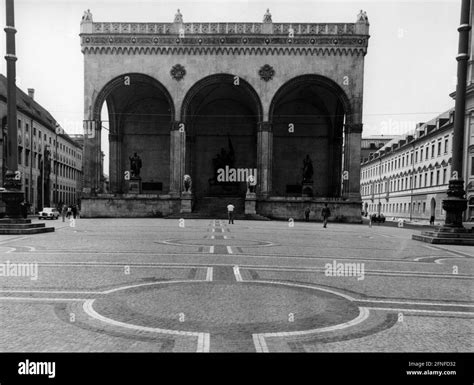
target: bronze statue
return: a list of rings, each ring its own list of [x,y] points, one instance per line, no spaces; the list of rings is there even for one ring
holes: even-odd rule
[[[313,172],[314,174],[313,168],[312,161],[308,154],[306,157],[303,162],[303,182],[311,182],[312,180]]]
[[[142,167],[142,163],[141,159],[137,154],[136,152],[135,152],[133,157],[129,157],[130,162],[130,166],[132,173],[132,177],[139,177],[140,175],[140,170]]]

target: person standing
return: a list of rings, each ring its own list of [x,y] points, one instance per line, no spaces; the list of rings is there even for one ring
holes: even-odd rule
[[[21,210],[21,214],[24,219],[27,219],[28,210],[28,206],[26,201],[24,200],[20,205]]]
[[[228,216],[229,220],[229,224],[234,224],[234,211],[235,207],[230,202],[227,206]]]
[[[74,219],[76,219],[77,213],[77,207],[78,206],[74,205],[72,207],[72,214]]]
[[[325,208],[324,206],[321,212],[321,215],[323,219],[323,227],[326,228],[327,226],[328,219],[330,216],[331,215],[330,210],[327,203],[325,203]]]
[[[433,214],[430,218],[430,225],[433,226],[434,226],[435,218],[435,217]]]
[[[62,218],[62,222],[65,222],[65,218],[67,213],[67,208],[66,204],[64,204],[62,205],[61,214]]]
[[[310,213],[310,209],[308,206],[305,210],[304,215],[305,213],[305,221],[308,222],[309,222]]]

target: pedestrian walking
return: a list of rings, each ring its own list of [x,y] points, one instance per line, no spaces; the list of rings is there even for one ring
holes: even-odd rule
[[[76,219],[77,213],[77,207],[78,206],[74,205],[72,207],[72,214],[74,219]]]
[[[228,216],[229,220],[229,224],[234,224],[234,211],[235,207],[231,203],[227,205]]]
[[[66,204],[63,204],[61,210],[62,222],[65,222],[65,218],[67,214],[67,208]]]
[[[435,217],[432,215],[430,218],[430,225],[433,226],[434,226]]]
[[[72,209],[71,206],[69,206],[67,207],[67,211],[66,216],[68,220],[69,218],[70,217],[72,213]]]
[[[305,221],[308,222],[309,222],[310,213],[310,209],[311,208],[307,207],[304,212],[305,216]]]
[[[326,228],[327,226],[328,218],[330,217],[331,213],[327,203],[325,203],[325,208],[324,206],[321,212],[321,215],[323,219],[323,227]]]
[[[20,205],[21,210],[21,214],[24,219],[27,219],[28,209],[28,205],[26,201],[23,201]]]

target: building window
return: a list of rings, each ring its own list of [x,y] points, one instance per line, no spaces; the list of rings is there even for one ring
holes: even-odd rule
[[[441,148],[442,144],[440,140],[438,143],[438,156],[442,155],[441,154]]]
[[[22,147],[18,147],[18,164],[21,165],[22,163]]]
[[[447,169],[445,167],[443,170],[443,184],[446,184],[447,173]]]
[[[448,144],[449,140],[447,137],[445,140],[444,151],[444,153],[447,154],[448,152]]]
[[[425,213],[426,209],[426,202],[423,202],[423,213]]]
[[[36,127],[33,127],[33,136],[36,136]]]
[[[433,158],[435,155],[435,146],[436,145],[432,144],[431,149],[431,157]]]
[[[417,183],[417,175],[415,175],[414,178],[414,187],[416,187]]]
[[[18,128],[20,131],[22,127],[22,123],[20,119],[18,119]]]
[[[427,185],[428,179],[428,173],[425,173],[424,176],[424,186],[427,187],[428,183]]]
[[[474,156],[472,157],[471,158],[471,176],[474,176]]]
[[[420,152],[420,161],[424,160],[423,159],[423,150],[421,147]]]
[[[430,185],[431,187],[434,183],[433,176],[434,178],[434,173],[432,170],[430,173]]]
[[[25,153],[25,166],[28,167],[29,165],[30,150],[26,150]]]
[[[426,146],[425,160],[427,160],[429,157],[429,146]]]

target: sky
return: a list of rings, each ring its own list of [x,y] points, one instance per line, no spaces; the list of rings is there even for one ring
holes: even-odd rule
[[[366,11],[369,19],[371,36],[365,62],[363,114],[364,135],[400,135],[414,127],[416,123],[429,120],[454,106],[454,100],[448,95],[456,89],[456,61],[461,2],[456,0],[414,1],[342,1],[256,0],[172,1],[150,0],[133,1],[113,0],[78,1],[56,0],[15,0],[15,11],[17,62],[17,86],[26,92],[28,88],[35,88],[35,100],[48,110],[69,134],[83,133],[83,56],[80,49],[79,30],[83,11],[90,8],[94,21],[115,22],[172,22],[177,9],[181,11],[185,22],[261,22],[268,7],[274,22],[355,22],[360,9]],[[0,48],[2,59],[6,51],[5,35],[0,40]],[[3,1],[0,6],[0,19],[5,26],[5,6]],[[6,61],[0,60],[0,72],[6,75]]]

